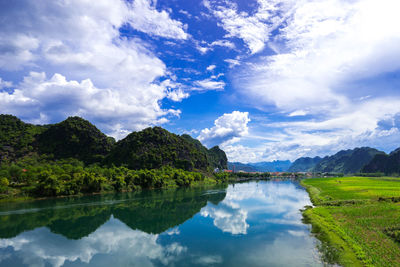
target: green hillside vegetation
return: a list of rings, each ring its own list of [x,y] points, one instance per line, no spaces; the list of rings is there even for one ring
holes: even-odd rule
[[[0,187],[0,198],[23,197],[59,196],[116,191],[130,191],[146,188],[155,188],[187,186],[202,183],[219,183],[228,180],[227,174],[213,174],[212,170],[216,167],[224,167],[226,163],[226,154],[217,147],[207,150],[198,140],[185,138],[171,133],[159,127],[148,128],[139,132],[133,132],[125,138],[116,143],[113,138],[108,137],[88,121],[78,117],[71,117],[62,122],[53,125],[37,126],[25,123],[13,116],[7,115],[0,115],[1,142]]]
[[[379,154],[374,157],[362,170],[362,172],[367,173],[383,173],[387,175],[399,175],[400,173],[400,148],[399,148],[394,151],[389,154],[390,155],[384,154]]]
[[[363,167],[367,164],[373,159],[375,155],[384,154],[384,152],[378,150],[373,148],[365,147],[357,148],[350,150],[343,150],[339,152],[334,155],[325,157],[313,168],[313,172],[341,173],[348,174],[355,173],[359,173]]]
[[[317,157],[312,158],[310,157],[301,157],[294,161],[288,170],[290,172],[308,172],[312,171],[315,167],[322,159],[322,158],[317,156]]]
[[[192,142],[187,141],[187,139],[175,134],[173,134],[160,127],[154,127],[145,129],[139,132],[134,132],[130,134],[125,138],[116,143],[112,150],[107,156],[105,160],[106,164],[114,164],[118,166],[124,165],[131,169],[155,169],[164,166],[169,166],[189,171],[197,169],[206,171],[210,165],[207,158],[207,154],[206,150],[197,148]]]
[[[199,140],[192,138],[190,135],[184,134],[180,136],[182,138],[193,144],[200,151],[201,151],[207,155],[207,159],[211,168],[227,169],[228,167],[228,163],[226,155],[224,151],[219,148],[219,146],[215,146],[210,149],[208,149],[204,146],[203,146]]]
[[[392,178],[350,177],[340,178],[303,179],[302,183],[309,193],[315,208],[308,208],[303,213],[306,221],[312,224],[312,230],[322,242],[320,248],[324,255],[325,260],[330,263],[338,263],[343,266],[400,266],[400,178]]]
[[[37,146],[39,154],[46,154],[51,155],[56,159],[76,158],[86,163],[100,162],[110,151],[115,141],[112,137],[108,137],[88,121],[78,117],[70,117],[59,123],[52,125],[44,132],[37,136]]]
[[[33,144],[36,136],[46,130],[45,127],[28,124],[23,122],[18,118],[14,116],[10,115],[0,115],[0,162],[10,162],[29,154],[35,151]]]

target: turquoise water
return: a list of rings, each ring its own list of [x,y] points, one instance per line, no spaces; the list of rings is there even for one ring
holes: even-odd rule
[[[144,192],[39,201],[29,203],[0,205],[0,266],[322,266],[316,246],[317,242],[310,234],[310,226],[302,223],[299,209],[311,204],[307,192],[294,182],[288,181],[267,181],[242,183],[219,188],[148,191]]]

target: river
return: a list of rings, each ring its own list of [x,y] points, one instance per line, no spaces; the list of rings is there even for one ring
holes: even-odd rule
[[[310,234],[310,226],[302,223],[299,209],[311,204],[307,192],[294,181],[261,181],[233,184],[228,186],[203,189],[154,190],[140,192],[90,196],[60,199],[51,199],[31,202],[0,205],[0,266],[246,266],[322,266],[316,246],[318,241]]]

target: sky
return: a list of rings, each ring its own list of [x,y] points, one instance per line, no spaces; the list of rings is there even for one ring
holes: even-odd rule
[[[229,161],[252,162],[281,160],[330,155],[342,149],[369,146],[388,152],[400,147],[400,18],[400,2],[396,0],[152,0],[43,0],[0,0],[0,113],[15,115],[27,122],[38,124],[57,123],[71,116],[80,116],[90,121],[108,135],[121,139],[131,132],[151,126],[161,126],[176,134],[189,134],[209,147],[219,145],[227,154]]]

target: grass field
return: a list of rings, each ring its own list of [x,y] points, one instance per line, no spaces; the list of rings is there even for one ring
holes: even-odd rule
[[[313,225],[313,231],[322,242],[321,249],[327,262],[332,263],[336,262],[344,266],[400,266],[400,178],[339,177],[341,178],[323,178],[302,180],[302,183],[307,189],[313,202],[316,207],[304,210],[304,218]]]

